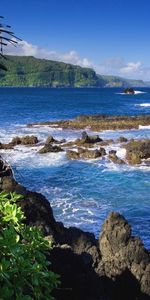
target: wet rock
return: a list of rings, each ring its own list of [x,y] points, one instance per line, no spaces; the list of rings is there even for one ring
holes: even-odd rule
[[[121,143],[125,143],[129,140],[128,139],[122,136],[120,138],[119,136],[118,142]]]
[[[125,146],[126,150],[126,158],[129,164],[140,164],[142,161],[142,159],[146,159],[150,158],[150,140],[146,140],[138,141],[132,140],[134,141],[131,141]]]
[[[76,151],[70,150],[69,149],[66,153],[68,159],[72,160],[77,159],[81,158],[80,157],[78,152]]]
[[[118,158],[117,154],[116,156],[116,151],[114,150],[113,150],[109,151],[109,153],[108,158],[113,162],[117,164],[124,164],[125,163],[122,159]]]
[[[82,136],[80,140],[82,144],[83,143],[84,144],[85,143],[89,144],[92,143],[92,144],[104,141],[97,135],[93,136],[89,136],[85,130],[83,133],[82,131]]]
[[[106,152],[104,148],[100,148],[98,151],[98,149],[94,150],[91,150],[82,148],[78,148],[78,150],[77,151],[69,150],[67,152],[67,157],[70,159],[95,159],[104,155],[106,155]]]
[[[53,143],[57,144],[61,144],[66,142],[66,140],[65,139],[59,140],[54,139],[54,137],[50,135],[50,137],[49,135],[47,139],[46,140],[45,145],[53,144]]]
[[[94,131],[109,130],[118,130],[116,129],[123,130],[136,128],[138,129],[140,124],[141,126],[150,125],[150,115],[134,116],[118,116],[98,115],[83,115],[71,120],[64,120],[56,122],[49,122],[49,121],[37,123],[29,124],[30,128],[31,127],[35,125],[41,125],[39,126],[45,125],[52,126],[56,125],[64,129],[84,129],[88,128]]]
[[[10,176],[12,179],[13,176],[13,172],[11,167],[8,163],[3,160],[1,156],[0,157],[0,178],[2,178],[6,176]]]
[[[45,146],[40,149],[39,152],[41,154],[43,154],[51,152],[58,153],[56,152],[61,152],[64,150],[60,147],[55,145],[55,146],[50,145],[52,144],[45,144]]]
[[[132,94],[130,95],[135,94],[135,92],[133,88],[126,88],[126,90],[125,88],[123,92],[126,94]]]
[[[51,136],[48,136],[45,142],[45,145],[48,145],[56,142],[58,141],[54,139],[53,136],[49,135]]]
[[[18,136],[13,138],[10,144],[13,146],[20,145],[33,145],[38,143],[38,138],[35,136],[31,135],[31,136],[18,137]]]
[[[0,149],[9,150],[13,149],[13,145],[10,143],[6,144],[0,143]]]

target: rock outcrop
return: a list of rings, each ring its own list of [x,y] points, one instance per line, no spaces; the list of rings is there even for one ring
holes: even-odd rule
[[[97,149],[95,150],[91,150],[82,148],[78,148],[77,151],[69,150],[67,151],[67,155],[68,159],[95,159],[100,157],[106,155],[106,152],[104,148]]]
[[[150,140],[144,140],[140,141],[134,140],[126,144],[126,158],[129,164],[140,164],[142,161],[142,159],[146,159],[150,158]]]
[[[37,123],[28,124],[27,126],[30,127],[34,127],[34,125],[38,125],[43,126],[47,125],[48,126],[56,126],[60,127],[64,129],[81,129],[86,130],[86,128],[90,129],[94,131],[111,130],[115,130],[138,129],[140,125],[145,126],[150,125],[150,115],[132,116],[118,116],[98,115],[82,115],[72,120],[65,120],[53,122],[48,121]]]
[[[34,145],[38,143],[38,138],[36,136],[30,135],[32,136],[27,136],[19,137],[17,136],[12,139],[12,141],[7,144],[3,143],[0,143],[0,149],[4,149],[7,150],[12,149],[15,147],[13,146],[22,145],[26,145],[30,146]]]
[[[117,157],[119,156],[116,155],[116,151],[114,150],[110,150],[109,153],[108,158],[113,162],[117,164],[124,164],[125,163],[124,160],[123,160]]]
[[[51,152],[58,153],[56,152],[61,152],[64,150],[62,148],[56,145],[46,144],[39,150],[40,155],[41,154],[43,154]]]
[[[138,237],[131,237],[131,228],[130,226],[123,216],[118,213],[114,212],[109,215],[102,228],[102,232],[99,239],[99,247],[101,252],[102,260],[104,264],[105,272],[106,276],[113,279],[125,275],[127,280],[129,281],[130,275],[136,279],[139,285],[139,290],[144,294],[150,295],[150,257],[148,251],[145,250],[143,245],[141,241]]]
[[[31,136],[15,137],[13,138],[10,144],[14,146],[22,144],[20,145],[34,145],[38,143],[38,138],[35,136],[31,135]]]

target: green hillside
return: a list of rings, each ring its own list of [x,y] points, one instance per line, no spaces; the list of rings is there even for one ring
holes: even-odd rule
[[[96,74],[92,69],[88,68],[83,68],[79,66],[75,66],[70,64],[42,59],[38,59],[30,56],[29,57],[25,56],[7,56],[7,60],[1,62],[7,67],[7,72],[2,70],[0,72],[0,86],[38,86],[61,87],[70,87],[99,86],[99,79]]]
[[[83,68],[79,66],[68,64],[61,62],[54,61],[43,59],[38,59],[31,56],[7,56],[7,60],[1,59],[0,63],[6,66],[7,70],[8,71],[0,70],[0,87],[13,86],[17,86],[21,87],[23,86],[36,87],[40,86],[45,87],[133,87],[139,87],[150,86],[149,82],[146,83],[141,80],[130,80],[115,76],[98,75],[95,71],[90,68]]]

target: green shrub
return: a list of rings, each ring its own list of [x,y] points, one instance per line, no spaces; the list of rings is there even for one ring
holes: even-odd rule
[[[38,300],[52,300],[52,291],[59,283],[59,277],[51,271],[49,271],[49,267],[50,263],[46,260],[46,252],[50,249],[51,245],[44,238],[41,232],[38,228],[26,226],[23,222],[25,218],[24,214],[20,207],[15,203],[23,197],[14,193],[7,194],[2,192],[0,195],[0,287],[1,285],[0,294],[0,300],[29,300],[33,299]]]

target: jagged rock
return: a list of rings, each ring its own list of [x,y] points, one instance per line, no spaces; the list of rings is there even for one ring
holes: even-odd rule
[[[0,143],[0,149],[8,150],[13,149],[13,145],[10,143],[6,144]]]
[[[126,88],[126,90],[125,88],[123,92],[126,94],[135,94],[135,92],[133,88]]]
[[[119,136],[118,142],[120,143],[124,143],[128,141],[128,139],[122,136],[120,138]]]
[[[57,144],[61,144],[66,142],[66,140],[65,139],[59,140],[54,139],[54,137],[50,135],[50,137],[49,135],[47,139],[46,140],[45,145],[53,144],[53,143]]]
[[[100,148],[98,151],[98,149],[94,150],[91,150],[82,148],[78,148],[78,151],[68,150],[67,153],[67,157],[70,159],[95,159],[104,155],[106,155],[106,152],[104,148]]]
[[[66,153],[68,159],[72,160],[75,159],[79,159],[80,157],[78,152],[76,151],[70,150],[69,149]]]
[[[54,139],[53,136],[49,135],[51,136],[48,136],[45,142],[45,145],[49,145],[49,144],[57,142],[58,141]]]
[[[133,140],[126,144],[125,149],[126,147],[126,158],[129,164],[140,164],[142,161],[142,159],[146,159],[150,158],[150,140],[146,140],[138,141]]]
[[[56,146],[52,146],[51,144],[45,144],[45,146],[40,149],[39,152],[40,154],[44,154],[50,152],[56,152],[54,153],[58,152],[62,152],[64,150],[60,147],[55,145]]]
[[[131,228],[123,216],[116,212],[112,212],[108,217],[104,223],[100,236],[99,241],[99,245],[105,269],[105,273],[108,277],[112,278],[116,278],[119,276],[121,276],[127,272],[126,276],[126,280],[130,279],[129,275],[134,276],[140,286],[141,292],[150,297],[150,259],[148,251],[145,250],[143,245],[140,239],[135,237],[131,237]],[[136,293],[140,293],[138,289]],[[137,298],[138,299],[146,299],[144,298]]]
[[[10,144],[13,146],[20,145],[20,144],[23,145],[33,145],[38,143],[38,139],[37,137],[32,135],[32,136],[16,137],[13,138]]]
[[[113,162],[119,164],[124,164],[125,163],[122,159],[118,158],[117,154],[116,156],[116,151],[114,150],[113,150],[109,151],[109,153],[108,158]]]
[[[89,143],[90,144],[91,143],[93,144],[96,143],[104,141],[97,135],[93,136],[89,136],[85,130],[83,133],[82,131],[82,136],[80,140],[82,143]]]
[[[12,177],[13,175],[12,169],[9,164],[8,164],[3,160],[1,156],[0,157],[0,177],[8,176]]]

